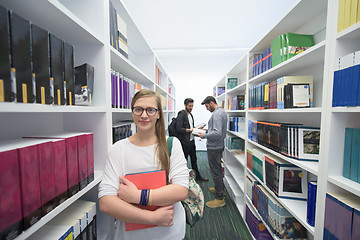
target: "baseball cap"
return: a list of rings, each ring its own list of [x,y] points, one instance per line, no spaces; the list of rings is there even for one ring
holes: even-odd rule
[[[205,104],[209,104],[212,100],[212,102],[216,103],[216,102],[215,98],[211,96],[207,96],[203,101],[201,104],[204,105]]]

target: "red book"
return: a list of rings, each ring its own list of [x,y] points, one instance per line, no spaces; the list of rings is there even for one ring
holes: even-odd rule
[[[87,155],[88,165],[87,163],[88,169],[88,173],[87,171],[88,177],[88,183],[92,182],[94,179],[94,152],[93,137],[93,133],[88,133],[87,136]]]
[[[139,190],[146,189],[156,189],[162,187],[166,185],[166,175],[164,170],[157,170],[155,171],[143,172],[139,173],[129,174],[125,175],[125,179],[126,178],[136,185]],[[141,224],[135,223],[126,223],[125,226],[126,231],[130,231],[147,228],[158,226],[156,225]],[[136,204],[136,206],[153,211],[157,209],[159,207],[155,206],[147,206],[145,207],[138,204]]]
[[[0,144],[0,193],[1,191],[0,198],[0,239],[6,239],[14,237],[20,235],[23,229],[22,220],[21,188],[20,190],[20,178],[18,156],[18,150],[12,146],[11,146],[5,141],[1,141]]]
[[[52,139],[53,147],[54,174],[56,179],[55,184],[55,191],[57,198],[56,206],[64,202],[68,198],[67,185],[67,175],[66,154],[66,148],[65,139]]]
[[[55,208],[56,199],[55,186],[55,172],[53,158],[53,143],[50,141],[46,142],[39,142],[38,146],[39,160],[40,185],[40,192],[42,208],[41,212],[42,216],[44,216]]]
[[[78,158],[78,162],[79,166],[78,171],[80,172],[78,173],[79,179],[79,190],[80,190],[84,189],[87,185],[88,169],[88,165],[87,142],[87,136],[88,135],[79,133],[77,137]]]

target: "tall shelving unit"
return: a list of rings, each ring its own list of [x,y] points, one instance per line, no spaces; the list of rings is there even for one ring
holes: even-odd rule
[[[17,0],[11,1],[1,0],[0,5],[14,12],[36,25],[46,30],[74,46],[74,53],[75,67],[87,62],[94,67],[94,92],[91,106],[63,106],[15,103],[0,103],[0,139],[5,139],[19,138],[26,135],[33,135],[64,132],[94,132],[94,158],[95,180],[85,188],[43,217],[35,224],[15,239],[26,239],[78,199],[84,199],[98,202],[97,195],[98,185],[102,178],[104,166],[107,158],[107,152],[113,141],[112,136],[112,125],[119,121],[131,119],[131,109],[116,109],[111,107],[111,68],[121,73],[125,76],[138,83],[161,94],[167,101],[172,101],[172,108],[168,109],[167,104],[164,109],[165,127],[175,114],[175,88],[164,68],[133,21],[121,0],[109,0],[105,1],[89,0],[72,1],[60,0],[39,0],[25,1]],[[128,60],[110,45],[110,34],[109,5],[110,1],[127,25],[129,55]],[[98,239],[108,239],[109,230],[114,224],[112,218],[104,214],[97,209],[97,229]],[[155,64],[159,67],[164,74],[163,79],[164,83],[161,87],[155,83]],[[170,92],[169,83],[172,87]]]
[[[339,0],[319,1],[301,0],[257,43],[239,61],[217,84],[215,88],[226,85],[227,78],[236,76],[240,82],[239,86],[233,89],[226,89],[225,93],[219,96],[215,93],[218,104],[225,100],[225,109],[227,109],[227,98],[249,92],[249,88],[259,83],[273,81],[280,77],[290,75],[314,75],[314,107],[305,109],[280,109],[248,110],[249,96],[246,94],[246,111],[236,111],[226,110],[228,116],[242,116],[246,119],[244,132],[240,134],[228,131],[228,134],[235,135],[245,140],[245,154],[247,149],[255,147],[281,158],[307,171],[309,181],[317,180],[318,184],[316,210],[315,227],[310,226],[306,221],[306,201],[277,198],[282,205],[307,229],[309,239],[323,239],[326,192],[351,192],[360,202],[360,184],[347,179],[342,176],[342,168],[344,152],[345,127],[360,128],[360,107],[332,107],[333,80],[335,59],[360,49],[360,22],[337,34],[337,25]],[[301,123],[306,126],[315,127],[320,127],[320,158],[319,162],[300,161],[289,158],[248,139],[248,120],[262,120]],[[287,60],[255,77],[249,77],[249,58],[254,54],[262,53],[269,48],[273,39],[282,34],[289,32],[314,35],[315,45],[299,55]],[[256,176],[246,168],[246,160],[235,161],[236,157],[227,148],[224,152],[225,166],[225,184],[230,195],[237,205],[240,213],[245,219],[245,203],[255,212],[257,212],[250,199],[246,194],[248,190],[244,178],[249,175],[258,180]],[[276,197],[271,190],[264,186],[270,194]],[[245,155],[239,159],[246,159]],[[273,235],[274,239],[278,238]]]

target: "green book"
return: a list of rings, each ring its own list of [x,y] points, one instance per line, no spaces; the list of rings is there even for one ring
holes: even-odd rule
[[[288,55],[287,49],[288,49],[286,37],[286,34],[279,35],[281,36],[282,54],[282,62],[286,61],[288,58],[287,53]]]
[[[287,53],[287,59],[297,55],[311,47],[314,46],[314,42],[313,35],[309,35],[292,33],[286,33]]]
[[[281,35],[280,35],[271,42],[271,46],[272,60],[272,67],[274,67],[282,62],[282,46]]]

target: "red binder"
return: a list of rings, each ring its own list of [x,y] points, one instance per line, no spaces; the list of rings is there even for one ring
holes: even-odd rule
[[[166,174],[164,170],[157,170],[155,171],[143,172],[125,175],[125,179],[126,178],[136,185],[138,189],[154,189],[162,187],[166,185]],[[158,226],[156,225],[141,224],[135,223],[126,223],[125,226],[126,231],[130,231],[147,228]],[[147,209],[153,211],[157,209],[159,207],[155,206],[147,206],[145,207],[138,204],[137,205],[138,207]]]

